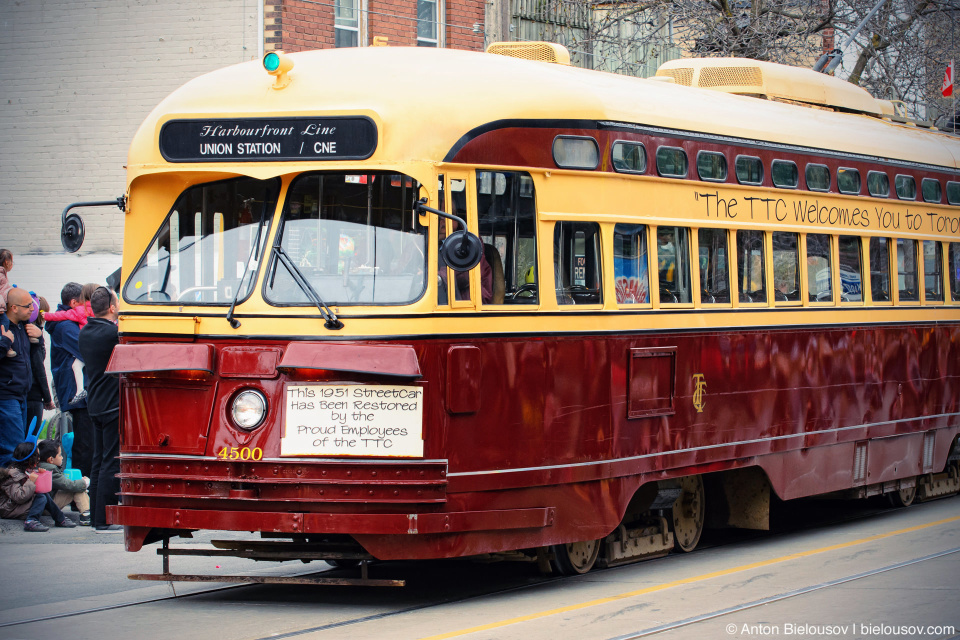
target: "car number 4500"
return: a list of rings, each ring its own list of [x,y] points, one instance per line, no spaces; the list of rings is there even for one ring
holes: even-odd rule
[[[258,447],[254,448],[242,447],[243,448],[231,447],[224,447],[218,452],[217,457],[222,460],[249,460],[258,461],[262,459],[263,455],[262,449]]]

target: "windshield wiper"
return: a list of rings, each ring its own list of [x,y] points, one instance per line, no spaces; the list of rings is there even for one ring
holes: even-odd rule
[[[300,289],[313,303],[318,309],[325,320],[325,328],[332,330],[338,330],[344,327],[342,323],[316,292],[293,261],[279,244],[274,244],[273,251],[279,260],[287,270]]]
[[[254,255],[258,255],[263,233],[263,227],[266,216],[265,214],[267,206],[265,199],[261,212],[260,219],[258,225],[256,241],[252,247],[241,278],[237,286],[237,290],[233,298],[230,308],[226,314],[226,318],[233,329],[239,328],[242,324],[233,317],[235,307],[243,289],[243,281],[249,271],[250,262]]]

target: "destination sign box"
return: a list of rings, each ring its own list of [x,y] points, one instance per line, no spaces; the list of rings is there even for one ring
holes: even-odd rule
[[[281,456],[366,456],[389,457],[423,457],[422,425],[424,388],[417,386],[383,385],[314,385],[290,385],[286,387],[284,414],[284,432],[281,438]]]
[[[331,118],[314,117],[306,118],[282,118],[173,120],[164,124],[160,131],[159,146],[162,155],[168,162],[273,161],[310,160],[357,160],[369,158],[376,149],[378,138],[377,125],[369,118],[360,116]]]

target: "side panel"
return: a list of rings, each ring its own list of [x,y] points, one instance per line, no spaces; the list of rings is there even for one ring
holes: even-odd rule
[[[285,387],[295,373],[265,371],[262,363],[276,359],[248,356],[259,367],[245,379],[234,365],[225,379],[216,371],[211,382],[178,382],[186,388],[165,390],[166,380],[124,381],[123,507],[118,521],[141,527],[211,527],[209,515],[186,516],[194,510],[248,514],[224,519],[218,526],[228,529],[260,521],[264,530],[318,533],[350,533],[378,558],[422,558],[466,555],[603,537],[617,525],[632,495],[643,482],[750,466],[763,468],[780,498],[790,499],[919,475],[925,433],[936,432],[933,465],[941,469],[960,428],[960,329],[954,325],[934,324],[920,326],[810,327],[727,331],[469,338],[396,341],[414,348],[423,375],[425,460],[279,457]],[[238,390],[251,387],[264,391],[271,408],[264,426],[248,434],[229,425],[228,408]],[[663,389],[672,374],[673,411],[643,416],[631,415],[630,389]],[[264,453],[261,461],[222,461],[216,456],[224,447],[257,447]],[[393,383],[373,375],[327,372],[325,382]],[[201,454],[201,449],[175,451],[174,445],[200,442],[210,426],[204,455],[151,458],[151,452]],[[858,443],[867,445],[863,479],[855,477]],[[242,347],[284,352],[289,342],[265,342]],[[155,424],[170,432],[169,443],[157,449]],[[393,534],[399,518],[413,518],[406,535]],[[165,402],[141,400],[159,393],[175,394]],[[660,354],[648,368],[636,354]],[[295,519],[278,519],[269,514],[300,514]],[[217,351],[238,344],[215,342]],[[449,370],[463,365],[471,374]]]

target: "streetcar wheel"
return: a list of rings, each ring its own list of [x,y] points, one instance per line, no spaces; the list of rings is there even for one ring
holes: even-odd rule
[[[584,574],[591,570],[596,562],[600,549],[601,540],[593,540],[553,546],[553,558],[551,564],[556,571],[563,575],[575,575]]]
[[[698,475],[685,477],[681,481],[681,493],[672,509],[672,515],[676,549],[685,552],[689,552],[695,549],[703,532],[705,517],[705,496],[702,478]]]
[[[910,506],[915,500],[917,492],[917,487],[916,484],[912,487],[903,489],[886,494],[888,500],[893,507],[897,508]]]

